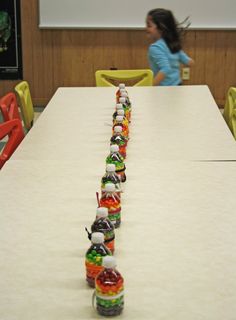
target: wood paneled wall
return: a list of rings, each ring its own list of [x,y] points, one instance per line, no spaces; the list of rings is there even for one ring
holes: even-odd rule
[[[33,101],[35,105],[46,105],[58,86],[95,86],[94,72],[98,69],[108,69],[112,67],[120,69],[136,69],[148,67],[147,56],[148,43],[146,38],[145,31],[131,30],[42,30],[38,29],[38,0],[21,0],[22,30],[23,68],[24,79],[30,83]],[[236,31],[199,31],[189,30],[186,35],[184,49],[195,61],[195,66],[191,70],[191,77],[189,81],[185,81],[186,84],[207,84],[211,91],[218,105],[223,105],[227,91],[230,86],[236,86]],[[11,90],[18,81],[1,81],[0,96]]]

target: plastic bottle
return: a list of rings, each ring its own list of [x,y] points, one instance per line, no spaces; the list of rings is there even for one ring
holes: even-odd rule
[[[125,112],[125,115],[128,121],[130,122],[131,116],[131,104],[128,103],[126,97],[123,97],[123,96],[119,98],[119,103],[121,103]]]
[[[125,114],[125,112],[123,108],[122,109],[118,109],[117,112],[117,116],[122,116],[123,118],[123,123],[128,127],[129,126],[129,122],[126,117]],[[115,122],[115,121],[116,120],[112,121]]]
[[[122,127],[120,126],[115,126],[114,129],[114,133],[110,140],[111,145],[113,144],[117,144],[119,147],[119,153],[123,156],[121,157],[126,158],[126,151],[128,139],[125,137],[124,136],[122,132]]]
[[[102,196],[105,191],[105,185],[108,183],[114,183],[116,188],[116,191],[119,197],[120,197],[121,189],[121,184],[120,177],[117,175],[115,170],[116,170],[115,164],[114,164],[111,163],[106,165],[106,172],[104,176],[102,177],[101,184],[101,188]]]
[[[96,290],[95,291],[96,303],[96,307],[97,311],[100,315],[107,316],[115,316],[121,314],[124,307],[124,280],[121,274],[115,269],[116,265],[115,258],[112,256],[108,256],[103,259],[103,265],[104,269],[99,274],[96,278],[95,283]]]
[[[117,126],[121,126],[122,128],[122,133],[127,139],[129,136],[129,130],[128,123],[127,119],[123,116],[119,115],[117,115],[114,121],[112,133],[114,134],[114,128]]]
[[[100,206],[105,207],[108,209],[108,217],[110,221],[111,221],[115,228],[117,228],[120,226],[121,220],[121,208],[120,199],[115,190],[115,185],[112,183],[107,183],[105,186],[105,191],[100,200]]]
[[[111,252],[114,253],[115,238],[114,226],[111,222],[108,217],[108,209],[105,207],[101,207],[97,208],[96,216],[96,220],[93,223],[91,227],[91,229],[92,233],[97,232],[102,232],[104,235],[104,243],[108,249],[110,249]]]
[[[111,163],[115,164],[116,168],[116,172],[119,177],[121,182],[125,182],[126,180],[126,176],[125,171],[126,167],[125,166],[124,159],[119,152],[119,146],[114,144],[110,146],[110,153],[108,157],[106,158],[106,162],[107,164]]]
[[[128,93],[126,90],[121,90],[120,95],[120,97],[125,97],[125,101],[129,108],[131,108],[131,102],[129,98]]]
[[[120,83],[118,87],[118,90],[116,92],[116,98],[117,104],[119,101],[119,97],[120,99],[121,93],[122,91],[120,90],[125,90],[126,92],[125,88],[125,84],[124,83]]]
[[[85,258],[86,274],[86,279],[89,285],[89,286],[94,287],[95,285],[95,278],[98,274],[103,268],[102,263],[103,257],[107,256],[112,254],[110,250],[104,245],[104,234],[100,232],[94,232],[96,233],[92,233],[91,241],[92,243],[89,249],[87,250]]]
[[[119,109],[120,110],[124,110],[122,104],[121,103],[117,103],[115,108],[115,112],[113,114],[113,123],[115,119],[118,114]]]

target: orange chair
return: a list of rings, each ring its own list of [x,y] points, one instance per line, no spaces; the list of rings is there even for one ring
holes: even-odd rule
[[[7,134],[9,138],[2,150],[0,157],[0,169],[2,168],[5,163],[11,156],[14,152],[15,150],[23,139],[24,137],[24,133],[21,121],[18,119],[13,119],[0,124],[0,140],[7,136]]]
[[[12,120],[13,119],[17,119],[21,121],[20,113],[19,113],[16,96],[13,92],[11,92],[7,94],[0,99],[0,109],[2,113],[4,121]]]

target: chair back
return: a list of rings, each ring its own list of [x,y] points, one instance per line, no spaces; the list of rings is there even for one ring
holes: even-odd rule
[[[236,110],[236,88],[232,87],[228,89],[228,91],[224,108],[223,116],[228,126],[232,133],[233,133],[233,129],[232,124],[234,110]]]
[[[30,92],[29,85],[27,81],[23,81],[21,82],[15,86],[15,90],[18,96],[20,106],[24,123],[26,129],[29,130],[33,126],[34,116],[34,112],[33,105]]]
[[[153,72],[149,69],[139,69],[135,70],[100,70],[96,71],[95,76],[96,82],[96,86],[100,87],[115,86],[119,84],[115,84],[113,83],[118,81],[121,82],[133,81],[135,82],[134,86],[152,86],[153,80]]]
[[[0,156],[0,169],[2,168],[5,163],[11,156],[18,146],[23,139],[24,137],[24,133],[21,121],[18,119],[14,119],[1,123],[0,126],[0,140],[7,136],[7,134],[9,138],[2,150]]]
[[[19,113],[16,96],[15,95],[13,92],[11,92],[7,94],[0,99],[0,108],[4,121],[12,120],[13,119],[17,119],[21,121],[20,113]]]

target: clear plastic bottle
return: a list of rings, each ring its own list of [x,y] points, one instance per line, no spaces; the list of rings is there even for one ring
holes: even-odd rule
[[[92,233],[91,241],[92,243],[89,249],[87,250],[85,258],[86,274],[86,279],[89,285],[89,286],[94,287],[95,285],[95,279],[98,274],[103,268],[102,264],[103,258],[104,257],[112,254],[110,250],[104,245],[104,234],[100,232],[94,232],[96,233]]]
[[[129,126],[129,122],[126,117],[125,114],[125,113],[124,109],[118,109],[117,112],[117,116],[122,116],[123,118],[123,123],[128,127]],[[112,121],[115,122],[115,121],[116,120]]]
[[[101,207],[97,208],[96,216],[96,220],[93,223],[91,227],[91,229],[92,233],[97,232],[102,232],[104,235],[104,243],[108,249],[112,252],[112,255],[114,253],[115,239],[114,225],[111,222],[108,217],[108,209],[105,207]]]
[[[124,83],[120,83],[118,87],[118,90],[116,92],[116,100],[118,104],[119,100],[119,99],[121,95],[122,90],[125,90],[126,92],[125,85]]]
[[[107,183],[105,187],[105,191],[100,200],[100,206],[105,207],[108,209],[108,217],[110,221],[111,221],[115,228],[117,228],[120,226],[121,220],[121,206],[120,199],[115,190],[115,185],[112,183]]]
[[[99,274],[96,278],[95,283],[96,290],[95,291],[96,303],[96,307],[97,311],[100,315],[107,316],[113,316],[120,315],[123,310],[124,306],[124,280],[121,274],[115,269],[116,265],[115,257],[106,256],[103,260],[103,265],[104,269]]]
[[[114,121],[112,133],[114,134],[114,128],[117,126],[121,126],[122,128],[122,133],[127,139],[129,136],[129,128],[127,118],[123,117],[125,116],[120,115],[116,116],[116,117]]]
[[[122,104],[121,103],[117,103],[116,105],[115,112],[113,114],[113,123],[115,119],[118,114],[119,109],[120,110],[124,110]]]
[[[126,176],[125,171],[126,167],[125,166],[124,159],[119,152],[119,146],[115,144],[110,146],[110,154],[107,156],[106,161],[107,164],[111,163],[115,164],[116,168],[116,172],[119,177],[121,182],[125,182],[126,180]]]
[[[119,98],[119,103],[121,103],[125,112],[125,115],[128,121],[130,122],[131,116],[131,104],[128,103],[126,97],[123,97],[123,96]]]
[[[122,131],[122,127],[120,126],[115,126],[114,129],[114,133],[110,140],[110,144],[117,144],[119,147],[119,153],[123,156],[121,157],[126,158],[126,151],[128,139],[123,135]]]
[[[104,176],[102,177],[101,184],[101,188],[102,196],[105,191],[105,185],[108,183],[114,183],[116,188],[116,191],[119,197],[120,197],[121,189],[121,183],[120,178],[116,173],[116,165],[111,163],[106,165],[106,172]]]

